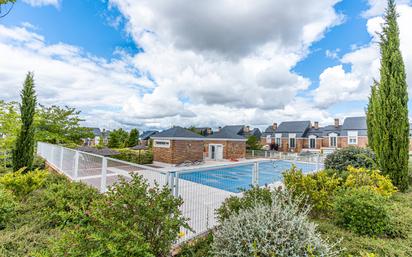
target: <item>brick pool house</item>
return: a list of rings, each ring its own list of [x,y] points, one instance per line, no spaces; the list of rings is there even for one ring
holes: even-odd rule
[[[245,158],[246,154],[246,138],[240,135],[233,133],[229,130],[222,129],[207,136],[199,135],[199,134],[178,126],[176,126],[158,133],[152,136],[153,142],[153,161],[170,164],[178,164],[189,161],[218,160],[235,160]]]

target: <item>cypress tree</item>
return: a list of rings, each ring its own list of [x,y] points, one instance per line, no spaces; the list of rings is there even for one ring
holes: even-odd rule
[[[374,131],[374,127],[376,130],[376,119],[374,114],[376,114],[379,102],[378,103],[377,97],[378,99],[378,94],[377,90],[379,85],[377,81],[373,81],[375,82],[371,88],[371,94],[369,98],[369,103],[367,107],[366,115],[367,125],[368,145],[371,149],[374,149],[375,142],[375,138],[378,136],[374,134],[378,133]]]
[[[138,144],[139,132],[138,130],[134,128],[134,129],[131,130],[129,134],[129,137],[127,142],[127,146],[130,147],[136,146]]]
[[[21,105],[20,103],[21,121],[22,123],[20,133],[16,140],[15,148],[13,149],[13,153],[12,157],[13,161],[13,168],[15,172],[21,168],[26,167],[26,170],[30,170],[32,166],[34,155],[34,151],[35,143],[34,136],[35,130],[33,122],[34,122],[35,109],[36,105],[36,96],[34,86],[33,73],[29,72],[26,77],[21,94]]]
[[[408,96],[404,63],[400,50],[399,29],[397,22],[397,14],[394,0],[389,0],[385,15],[385,23],[383,27],[383,31],[380,35],[380,48],[381,58],[380,81],[379,85],[375,84],[376,88],[372,87],[372,92],[368,108],[368,125],[372,127],[368,129],[372,140],[371,145],[376,154],[379,166],[383,174],[389,175],[393,182],[401,191],[405,191],[408,187],[408,170],[409,136],[408,103]]]

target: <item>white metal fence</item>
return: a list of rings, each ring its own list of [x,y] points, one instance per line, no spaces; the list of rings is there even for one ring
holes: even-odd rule
[[[181,208],[182,214],[189,219],[189,226],[193,229],[183,231],[184,235],[178,243],[185,241],[205,232],[214,227],[217,223],[215,211],[227,197],[234,195],[242,195],[242,189],[246,189],[251,186],[274,185],[272,181],[281,181],[280,172],[290,167],[292,162],[308,173],[322,168],[322,158],[318,156],[312,156],[286,155],[270,153],[266,154],[266,158],[253,159],[245,162],[207,166],[198,166],[179,168],[155,168],[145,165],[141,165],[66,148],[60,146],[38,142],[37,154],[46,159],[48,163],[74,181],[81,181],[97,188],[102,192],[106,192],[108,187],[117,182],[122,177],[127,180],[131,179],[131,173],[136,173],[142,176],[152,186],[156,183],[160,186],[169,186],[174,196],[183,198],[183,204]]]

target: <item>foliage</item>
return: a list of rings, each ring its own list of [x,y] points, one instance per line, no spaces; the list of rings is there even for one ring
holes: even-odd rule
[[[46,161],[45,159],[41,157],[36,155],[34,158],[32,167],[35,171],[36,169],[40,170],[44,170],[46,167]]]
[[[3,151],[11,149],[14,147],[15,141],[19,133],[20,125],[19,127],[20,121],[20,116],[18,112],[18,104],[15,102],[5,102],[2,100],[0,100],[0,134],[3,136],[0,136],[0,150]]]
[[[67,228],[76,224],[85,224],[88,219],[88,212],[90,204],[99,195],[96,190],[82,183],[68,181],[65,177],[52,173],[48,173],[47,177],[42,187],[29,193],[23,197],[16,198],[18,201],[15,211],[18,215],[11,216],[5,228],[0,234],[0,256],[45,256],[45,254],[35,254],[44,251],[50,246],[51,242],[59,238],[63,228]]]
[[[6,223],[15,215],[15,208],[16,210],[17,203],[14,196],[13,195],[10,191],[0,187],[0,230],[4,228]]]
[[[294,197],[305,197],[312,208],[311,214],[315,216],[322,214],[329,214],[333,208],[333,199],[337,190],[338,190],[341,183],[341,179],[335,175],[329,176],[326,171],[321,171],[311,174],[305,174],[294,166],[291,169],[283,173],[284,183],[286,187]]]
[[[380,51],[381,57],[380,82],[373,87],[368,108],[367,119],[368,117],[368,131],[371,135],[373,149],[376,154],[379,168],[385,175],[389,175],[392,181],[401,191],[405,191],[409,187],[408,172],[409,132],[408,105],[408,86],[406,80],[405,67],[400,49],[399,28],[397,22],[397,14],[394,0],[389,0],[384,19],[383,31],[380,35]]]
[[[260,142],[259,138],[253,135],[247,138],[246,145],[247,149],[255,150],[259,150],[262,149],[262,146]]]
[[[34,119],[36,103],[36,96],[34,86],[33,73],[29,72],[26,77],[23,88],[21,92],[21,102],[20,106],[21,122],[22,122],[19,134],[16,140],[15,146],[13,150],[13,170],[16,171],[24,167],[30,170],[33,163],[35,142],[34,137],[35,136]]]
[[[47,177],[47,172],[39,170],[32,171],[30,172],[24,173],[24,168],[23,168],[15,172],[6,174],[0,178],[0,185],[3,185],[6,189],[10,190],[17,196],[21,198],[25,196],[31,192],[42,187],[44,184]]]
[[[364,188],[353,188],[345,190],[336,196],[334,207],[335,211],[335,219],[338,225],[345,227],[358,234],[371,236],[378,235],[383,235],[389,229],[390,215],[386,204],[387,199],[376,192],[363,187]]]
[[[270,204],[257,203],[251,208],[240,210],[238,214],[232,215],[219,226],[214,234],[214,238],[212,246],[212,250],[215,255],[220,257],[231,256],[247,257],[252,256],[337,256],[338,252],[334,248],[321,238],[316,230],[316,226],[308,220],[307,215],[309,211],[308,207],[301,208],[302,202],[298,200],[293,200],[291,195],[286,191],[278,190],[272,192],[272,199]]]
[[[114,130],[109,133],[108,146],[110,148],[122,148],[126,146],[127,142],[129,136],[128,133],[121,128],[120,129]]]
[[[79,144],[82,138],[90,138],[94,136],[91,129],[80,126],[80,124],[83,120],[79,116],[81,112],[73,108],[67,106],[63,107],[55,106],[46,107],[46,106],[41,105],[37,112],[36,121],[36,140],[39,141],[55,144],[61,144],[72,143]]]
[[[211,257],[213,256],[211,250],[211,245],[213,242],[213,235],[210,231],[207,235],[197,238],[193,241],[186,243],[183,244],[180,251],[177,255],[177,257]]]
[[[216,210],[217,216],[220,222],[222,222],[230,217],[230,216],[238,214],[242,210],[246,209],[253,208],[255,204],[259,203],[266,204],[270,204],[272,200],[272,194],[269,188],[253,187],[248,190],[243,192],[243,196],[241,197],[235,196],[231,196],[224,201],[220,208]]]
[[[181,227],[188,227],[178,207],[183,203],[181,199],[175,198],[167,187],[162,188],[156,187],[149,189],[148,183],[139,176],[135,174],[129,182],[122,180],[109,190],[105,196],[94,202],[89,214],[91,222],[85,226],[78,226],[70,228],[53,248],[55,254],[68,256],[95,256],[99,255],[106,256],[167,256],[173,243],[177,238]]]
[[[153,152],[150,150],[133,150],[125,148],[126,149],[115,149],[121,154],[115,155],[114,154],[113,158],[130,162],[138,164],[151,164],[153,161]]]
[[[364,168],[359,168],[357,169],[350,166],[349,165],[348,170],[349,174],[344,184],[345,187],[357,188],[364,187],[370,190],[374,191],[383,196],[390,196],[396,192],[397,190],[388,177],[381,175],[379,170],[371,170]]]
[[[139,142],[139,133],[138,129],[134,128],[135,129],[131,129],[131,130],[128,137],[127,141],[127,145],[125,146],[130,147],[136,146]]]
[[[17,1],[15,0],[0,0],[0,5],[3,4],[11,3],[15,3]]]
[[[339,171],[344,173],[347,169],[348,165],[356,168],[360,168],[362,167],[370,169],[375,167],[375,154],[371,150],[367,148],[353,147],[346,147],[348,148],[343,148],[335,151],[327,156],[325,160],[325,168],[327,169]]]

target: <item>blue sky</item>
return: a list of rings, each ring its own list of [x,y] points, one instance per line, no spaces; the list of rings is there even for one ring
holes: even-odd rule
[[[232,7],[230,1],[224,1],[219,9],[205,4],[214,4],[212,0],[197,5],[187,1],[181,1],[173,6],[161,1],[101,0],[26,0],[17,2],[11,13],[0,21],[5,36],[0,40],[9,51],[15,49],[35,67],[24,66],[39,75],[39,97],[49,104],[67,104],[79,108],[90,125],[114,127],[140,126],[146,128],[160,128],[175,124],[217,126],[223,123],[246,123],[258,126],[289,119],[301,119],[318,120],[324,123],[330,122],[335,116],[342,118],[352,115],[361,115],[365,106],[368,92],[367,83],[378,75],[376,68],[369,70],[379,58],[371,29],[378,28],[383,1],[378,0],[340,1],[330,0],[301,7],[300,1],[290,1],[290,7],[302,16],[293,14],[277,19],[277,1],[261,1],[262,8],[251,5],[246,13],[241,6]],[[78,75],[71,78],[50,73],[45,58],[50,58],[50,62],[56,61],[55,69]],[[401,17],[408,22],[410,2],[400,0]],[[0,96],[10,101],[19,93],[10,92]],[[0,62],[0,74],[11,68],[10,64]],[[31,38],[23,42],[21,37],[11,35],[28,32]],[[22,81],[21,74],[16,72],[16,77],[9,81]],[[268,7],[273,8],[273,14],[264,10]],[[220,11],[222,19],[213,19]],[[405,56],[408,67],[409,51]],[[311,27],[309,33],[301,28]],[[39,47],[37,37],[41,37]]]

